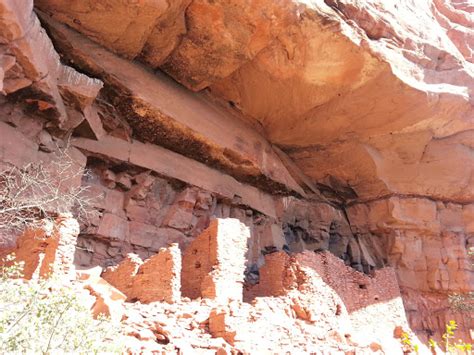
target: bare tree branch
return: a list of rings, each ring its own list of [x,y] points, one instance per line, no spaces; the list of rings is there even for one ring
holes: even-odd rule
[[[0,232],[19,232],[25,228],[35,225],[40,219],[53,218],[60,213],[72,212],[76,218],[83,221],[89,219],[93,210],[91,206],[94,199],[87,194],[88,187],[81,184],[80,180],[88,173],[69,153],[68,147],[64,148],[58,148],[49,162],[32,163],[20,168],[16,167],[0,172]]]

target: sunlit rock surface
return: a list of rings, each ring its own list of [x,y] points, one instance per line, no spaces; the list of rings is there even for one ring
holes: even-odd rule
[[[39,160],[48,160],[58,145],[72,144],[91,174],[82,182],[99,196],[93,207],[98,216],[81,225],[75,262],[82,267],[117,265],[132,252],[146,260],[171,242],[185,250],[215,218],[236,218],[250,229],[243,292],[259,289],[260,276],[269,270],[274,255],[302,255],[312,263],[327,250],[338,258],[326,271],[345,278],[364,279],[388,265],[394,268],[398,283],[389,277],[386,288],[400,290],[410,328],[423,339],[441,334],[447,321],[454,319],[460,324],[459,334],[468,341],[473,318],[449,308],[449,294],[474,290],[473,272],[467,252],[473,248],[474,164],[474,6],[463,0],[406,0],[396,3],[371,0],[252,0],[196,0],[84,1],[48,0],[26,1],[0,0],[0,168],[18,166]],[[183,316],[202,338],[201,323],[222,340],[212,350],[226,349],[235,339],[233,312],[192,301],[193,315]],[[329,341],[329,349],[350,350],[355,346],[341,334],[324,335],[321,327],[312,327],[302,338]],[[301,327],[313,319],[297,292],[281,324],[291,319]],[[274,306],[282,314],[290,299],[261,302],[262,309]],[[249,317],[272,313],[256,312],[244,302],[235,308]],[[399,317],[399,302],[394,305],[377,301],[375,309],[394,309]],[[203,309],[210,315],[197,325],[192,322]],[[157,331],[162,342],[169,341],[170,333]],[[379,343],[367,344],[363,350],[377,351]],[[356,288],[347,299],[366,291]],[[366,307],[362,309],[363,319],[372,312]],[[138,348],[147,336],[137,335]],[[133,310],[146,315],[150,309]]]
[[[251,5],[238,1],[192,1],[187,7],[181,2],[169,7],[165,1],[145,1],[140,7],[129,5],[126,13],[121,2],[109,1],[107,6],[90,3],[41,0],[38,6],[107,47],[127,56],[138,57],[154,67],[159,67],[192,90],[208,89],[213,96],[223,99],[250,119],[260,123],[271,142],[283,148],[303,171],[314,180],[335,190],[345,198],[373,198],[392,193],[424,195],[465,202],[473,199],[472,165],[473,93],[474,82],[472,9],[462,2],[434,1],[419,2],[405,1],[395,4],[372,1],[259,1]],[[153,44],[168,18],[173,18],[170,30],[181,38],[173,41],[175,50],[158,50]],[[174,26],[184,14],[187,26],[177,31]],[[140,11],[148,6],[156,10],[155,21],[150,20],[150,11]],[[107,19],[112,16],[116,22],[122,19],[120,27],[110,25]],[[135,29],[129,39],[124,32],[131,28]],[[121,41],[113,39],[120,34]]]

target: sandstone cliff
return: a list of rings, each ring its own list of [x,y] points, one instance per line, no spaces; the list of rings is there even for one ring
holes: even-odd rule
[[[457,0],[403,1],[396,3],[367,0],[252,0],[150,0],[132,1],[0,0],[0,170],[53,159],[54,152],[64,145],[88,174],[73,184],[85,186],[93,201],[94,217],[82,222],[75,255],[76,268],[113,266],[121,271],[122,259],[132,263],[125,270],[150,270],[173,259],[175,254],[156,254],[170,243],[177,243],[183,254],[183,275],[199,272],[185,265],[186,256],[215,218],[236,218],[249,229],[244,265],[244,281],[227,274],[231,283],[244,282],[244,300],[277,296],[285,300],[299,298],[292,315],[307,323],[309,317],[302,308],[315,306],[308,300],[318,293],[310,288],[323,284],[330,288],[317,296],[339,294],[352,327],[363,329],[362,323],[384,303],[379,299],[353,306],[347,293],[359,297],[360,290],[344,289],[334,275],[353,280],[371,276],[370,298],[384,289],[391,290],[384,299],[392,312],[385,327],[408,326],[422,339],[441,336],[446,322],[454,318],[460,325],[459,334],[467,341],[474,326],[472,315],[450,309],[448,295],[474,291],[474,274],[468,253],[474,246],[474,7],[468,2]],[[258,312],[239,299],[241,319],[229,310],[213,310],[208,333],[235,347],[235,333]],[[277,268],[318,270],[299,293],[287,285],[279,291],[264,289],[264,275],[280,282],[282,278],[266,274],[274,261]],[[313,325],[297,334],[307,341],[318,339],[318,321],[325,322],[336,302],[309,322]],[[130,296],[124,287],[110,269],[103,276],[136,302],[141,296]],[[342,260],[341,265],[331,262],[323,273],[325,250]],[[137,281],[135,290],[154,282],[153,272]],[[322,336],[328,344],[333,342],[358,347],[346,339]],[[3,233],[0,245],[12,247],[16,237]],[[239,339],[242,351],[258,351],[254,344]],[[129,253],[138,254],[149,267],[134,265]],[[190,302],[194,313],[208,306]],[[397,300],[401,296],[407,320]],[[293,256],[284,262],[284,251]],[[179,303],[179,289],[172,299]],[[262,308],[273,306],[266,300]]]

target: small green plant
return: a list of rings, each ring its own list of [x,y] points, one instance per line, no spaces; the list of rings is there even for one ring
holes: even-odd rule
[[[472,355],[472,344],[468,343],[465,343],[461,340],[455,341],[455,332],[458,327],[457,323],[453,319],[446,324],[445,331],[442,337],[443,339],[443,344],[442,349],[444,353],[452,355]],[[419,345],[414,343],[411,334],[407,332],[402,332],[400,340],[402,345],[402,349],[405,354],[413,353],[418,354],[419,352]],[[437,349],[442,347],[434,340],[430,338],[427,345],[433,354],[437,354]]]
[[[11,253],[4,258],[0,267],[0,278],[1,282],[5,282],[9,279],[15,279],[23,277],[24,262],[16,262],[16,258],[14,253]]]
[[[403,332],[401,336],[401,340],[402,346],[404,353],[410,353],[414,352],[416,354],[420,353],[419,352],[419,345],[414,343],[412,339],[412,335],[407,332]]]
[[[437,342],[435,341],[431,338],[430,338],[428,342],[429,347],[432,352],[434,352],[438,346]]]
[[[42,354],[65,353],[93,354],[102,353],[120,353],[120,346],[115,341],[120,338],[119,329],[104,317],[94,320],[90,310],[78,297],[78,290],[71,286],[65,285],[53,278],[46,280],[25,280],[21,278],[22,264],[14,262],[14,255],[9,255],[0,266],[0,353],[15,353]]]
[[[446,352],[447,351],[451,350],[452,345],[450,343],[451,340],[454,339],[454,333],[457,328],[457,324],[454,320],[450,320],[452,321],[449,321],[445,328],[445,332],[442,337],[445,343],[446,348]]]
[[[458,327],[457,323],[453,320],[450,320],[445,327],[445,332],[442,336],[443,341],[444,345],[444,349],[445,353],[450,354],[461,354],[472,355],[472,344],[468,343],[464,343],[461,339],[455,341],[455,332]],[[436,353],[436,348],[438,347],[438,343],[432,339],[429,339],[429,347],[433,353]]]
[[[457,349],[467,354],[471,354],[472,350],[472,344],[468,343],[464,343],[460,340],[458,340],[458,342],[453,346]]]

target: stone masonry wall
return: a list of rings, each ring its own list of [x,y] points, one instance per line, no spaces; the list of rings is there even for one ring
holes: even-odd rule
[[[79,226],[76,220],[69,215],[61,215],[53,221],[45,220],[38,226],[29,228],[18,238],[16,247],[4,250],[0,254],[5,254],[14,253],[16,261],[24,263],[23,272],[24,278],[28,279],[40,277],[47,278],[54,274],[63,278],[70,279],[74,279],[75,275],[74,255],[77,237],[79,233]]]
[[[314,270],[322,277],[326,284],[334,289],[343,301],[346,308],[349,313],[359,310],[377,303],[384,303],[401,297],[395,271],[392,267],[387,267],[379,270],[375,270],[372,276],[366,275],[344,265],[342,261],[330,253],[326,252],[318,253],[311,255],[306,252],[295,255],[295,259],[301,266],[310,268]]]
[[[206,230],[189,245],[183,257],[182,287],[184,295],[191,298],[203,297],[225,302],[231,299],[236,300],[242,300],[244,275],[246,260],[247,244],[250,237],[249,229],[236,219],[214,219]]]
[[[265,256],[265,264],[260,270],[260,283],[246,289],[245,298],[254,305],[269,299],[289,299],[288,305],[296,318],[309,325],[314,324],[321,328],[327,322],[327,333],[340,338],[338,342],[363,343],[369,333],[376,341],[370,345],[372,351],[382,348],[391,353],[398,353],[401,341],[393,336],[409,329],[394,268],[386,267],[375,271],[372,276],[359,272],[348,266],[340,259],[329,252],[319,252],[305,251],[301,253],[274,252]],[[221,312],[216,320],[222,319],[229,324],[227,328],[239,330],[236,319],[239,315],[225,318]],[[318,331],[312,328],[313,333]]]
[[[129,253],[120,263],[114,266],[109,267],[105,269],[101,276],[103,278],[115,287],[126,295],[131,294],[133,284],[133,280],[143,262],[141,258],[137,254]]]
[[[171,303],[178,302],[181,297],[181,253],[177,244],[173,244],[166,248],[161,248],[158,253],[143,261],[136,255],[130,254],[117,266],[107,268],[102,274],[102,278],[122,292],[127,296],[127,300],[132,302],[139,301],[143,303],[158,302],[166,302]]]
[[[284,252],[274,252],[265,256],[265,263],[259,270],[259,281],[257,285],[248,287],[245,289],[244,298],[249,301],[257,296],[280,296],[285,295],[290,288],[291,288],[294,281],[291,276],[293,271],[291,267],[291,259],[289,255]]]
[[[144,258],[148,258],[169,243],[178,243],[182,250],[209,225],[211,218],[237,218],[251,229],[252,239],[250,245],[249,264],[261,262],[263,257],[260,251],[266,247],[277,246],[281,249],[284,244],[281,228],[275,220],[241,204],[237,201],[227,200],[200,188],[189,186],[175,180],[164,178],[144,169],[121,163],[114,163],[103,158],[89,157],[88,163],[91,173],[84,182],[89,188],[88,193],[94,202],[94,207],[97,212],[95,218],[83,224],[75,261],[82,266],[99,265],[105,266],[117,264],[129,253],[135,253]]]
[[[146,260],[139,268],[136,275],[133,280],[129,298],[133,300],[138,300],[144,303],[159,301],[164,301],[171,303],[179,301],[181,297],[181,284],[180,280],[181,274],[181,253],[177,244],[174,244],[167,248],[163,248],[155,255]]]
[[[289,255],[283,252],[276,252],[265,256],[265,264],[260,270],[260,283],[248,289],[248,297],[252,298],[256,296],[280,296],[286,294],[292,289],[296,289],[306,281],[299,268],[304,267],[314,270],[318,276],[339,295],[349,313],[367,307],[376,303],[382,303],[401,297],[394,269],[388,267],[374,271],[373,275],[369,276],[344,265],[343,261],[327,251],[314,253],[309,251]]]

